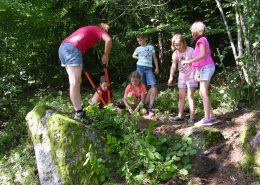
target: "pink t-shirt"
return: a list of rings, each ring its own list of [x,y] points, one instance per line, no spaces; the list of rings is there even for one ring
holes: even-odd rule
[[[178,62],[178,68],[179,72],[186,73],[187,73],[193,70],[191,66],[189,65],[183,65],[182,66],[181,61],[186,60],[188,60],[192,58],[193,57],[194,49],[190,47],[187,46],[186,50],[183,52],[181,52],[177,50],[174,51],[172,55],[172,59]]]
[[[70,43],[79,49],[83,55],[88,49],[92,47],[102,39],[102,35],[106,33],[106,32],[97,26],[84,26],[86,27],[82,27],[77,30],[69,36],[62,41],[64,42],[68,42]]]
[[[213,60],[211,56],[211,51],[208,41],[205,37],[202,37],[197,40],[194,53],[193,58],[197,56],[199,56],[200,52],[200,44],[204,44],[205,46],[205,57],[202,59],[193,63],[192,62],[192,67],[195,68],[200,68],[207,65],[215,65]]]

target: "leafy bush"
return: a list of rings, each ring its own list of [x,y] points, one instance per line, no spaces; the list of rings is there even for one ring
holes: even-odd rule
[[[100,129],[104,130],[106,134],[107,146],[105,149],[107,157],[97,156],[97,154],[89,153],[86,162],[90,163],[96,175],[100,177],[101,182],[114,180],[109,178],[112,172],[116,172],[126,180],[130,184],[140,184],[146,179],[150,180],[150,184],[157,184],[158,181],[167,180],[175,176],[179,178],[185,179],[191,166],[189,157],[197,152],[191,148],[192,142],[190,138],[184,137],[155,137],[153,133],[154,132],[155,122],[151,122],[148,130],[138,130],[136,126],[136,122],[139,117],[138,114],[130,116],[126,113],[117,114],[113,109],[115,108],[110,105],[101,111],[95,105],[88,107],[85,109],[88,115],[95,119],[97,121],[92,125]],[[99,171],[103,168],[102,172]]]
[[[15,83],[15,76],[13,75],[6,75],[2,77],[0,77],[0,117],[9,117],[7,116],[8,114],[10,118],[12,113],[12,105],[14,105],[18,100],[18,94],[22,91],[22,87],[19,85]]]
[[[176,112],[178,111],[178,89],[174,88],[173,90],[171,89],[167,89],[163,91],[160,91],[157,98],[155,102],[155,107],[161,112],[167,113]]]

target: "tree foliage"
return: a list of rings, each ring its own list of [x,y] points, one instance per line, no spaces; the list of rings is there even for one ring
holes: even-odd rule
[[[2,0],[0,7],[0,67],[0,78],[3,84],[11,83],[24,88],[32,85],[55,87],[68,85],[66,72],[60,65],[57,53],[58,48],[63,39],[79,27],[106,22],[111,25],[110,34],[113,40],[113,46],[110,58],[109,69],[112,81],[122,84],[127,78],[128,74],[135,69],[135,62],[131,56],[137,44],[135,36],[140,33],[147,34],[151,43],[156,47],[157,56],[159,56],[162,74],[158,77],[159,81],[167,78],[169,71],[171,58],[170,41],[173,34],[178,32],[184,34],[188,42],[192,46],[190,31],[190,25],[195,21],[202,20],[207,25],[208,31],[207,33],[213,52],[217,53],[215,48],[219,48],[220,60],[214,53],[214,58],[217,63],[221,60],[225,66],[232,64],[232,60],[236,61],[241,82],[256,90],[259,86],[259,29],[259,13],[255,7],[259,6],[259,2],[249,0],[217,1],[203,0],[199,2],[194,0],[135,0],[131,1],[117,0],[83,0],[63,1],[59,0],[53,1],[44,1]],[[103,43],[88,51],[84,58],[85,68],[97,79],[102,72],[100,59],[103,51]],[[233,50],[233,58],[224,53],[232,53],[228,32],[231,34],[233,43],[238,43]],[[5,90],[1,87],[0,94],[4,96]],[[223,22],[223,17],[225,17],[228,27]],[[219,11],[220,6],[223,11],[222,17]],[[218,2],[222,4],[217,6]]]

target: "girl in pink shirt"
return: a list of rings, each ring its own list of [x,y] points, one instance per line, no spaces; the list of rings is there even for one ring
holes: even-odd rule
[[[170,72],[170,76],[168,82],[168,86],[173,86],[173,78],[178,65],[179,75],[178,79],[179,97],[178,107],[179,111],[178,116],[174,117],[170,117],[170,121],[175,122],[180,121],[184,121],[184,114],[185,102],[186,90],[187,88],[187,93],[190,110],[190,118],[188,121],[189,124],[194,124],[195,122],[195,116],[194,118],[195,110],[194,91],[197,86],[198,88],[198,82],[194,80],[196,79],[194,77],[195,71],[192,67],[191,65],[183,65],[181,62],[184,60],[188,60],[192,58],[194,51],[194,49],[188,46],[187,45],[185,40],[181,34],[175,34],[172,39],[172,50],[173,48],[174,52],[172,55],[172,64]]]
[[[208,91],[210,83],[211,77],[213,76],[215,69],[215,65],[213,60],[211,56],[211,52],[210,47],[208,41],[205,36],[206,28],[206,26],[201,22],[195,22],[191,27],[192,36],[196,43],[194,54],[193,58],[187,61],[184,61],[181,63],[186,64],[191,64],[192,62],[192,66],[195,70],[196,68],[195,78],[200,84],[200,95],[203,101],[204,113],[205,114],[203,119],[202,120],[202,125],[211,125],[216,121],[208,94]]]

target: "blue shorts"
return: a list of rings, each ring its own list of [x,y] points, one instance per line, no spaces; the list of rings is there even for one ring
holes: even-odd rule
[[[153,68],[152,67],[148,67],[139,65],[137,65],[137,70],[140,74],[141,75],[142,83],[143,83],[147,85],[155,85],[156,83],[155,77],[153,72]]]
[[[65,67],[66,66],[78,66],[82,67],[83,61],[81,52],[78,48],[71,44],[67,42],[63,42],[60,46],[58,52],[61,63],[61,66]]]
[[[199,77],[200,81],[204,80],[205,81],[210,81],[212,76],[213,76],[213,75],[215,71],[215,65],[206,65],[208,66],[203,66],[199,71]]]

